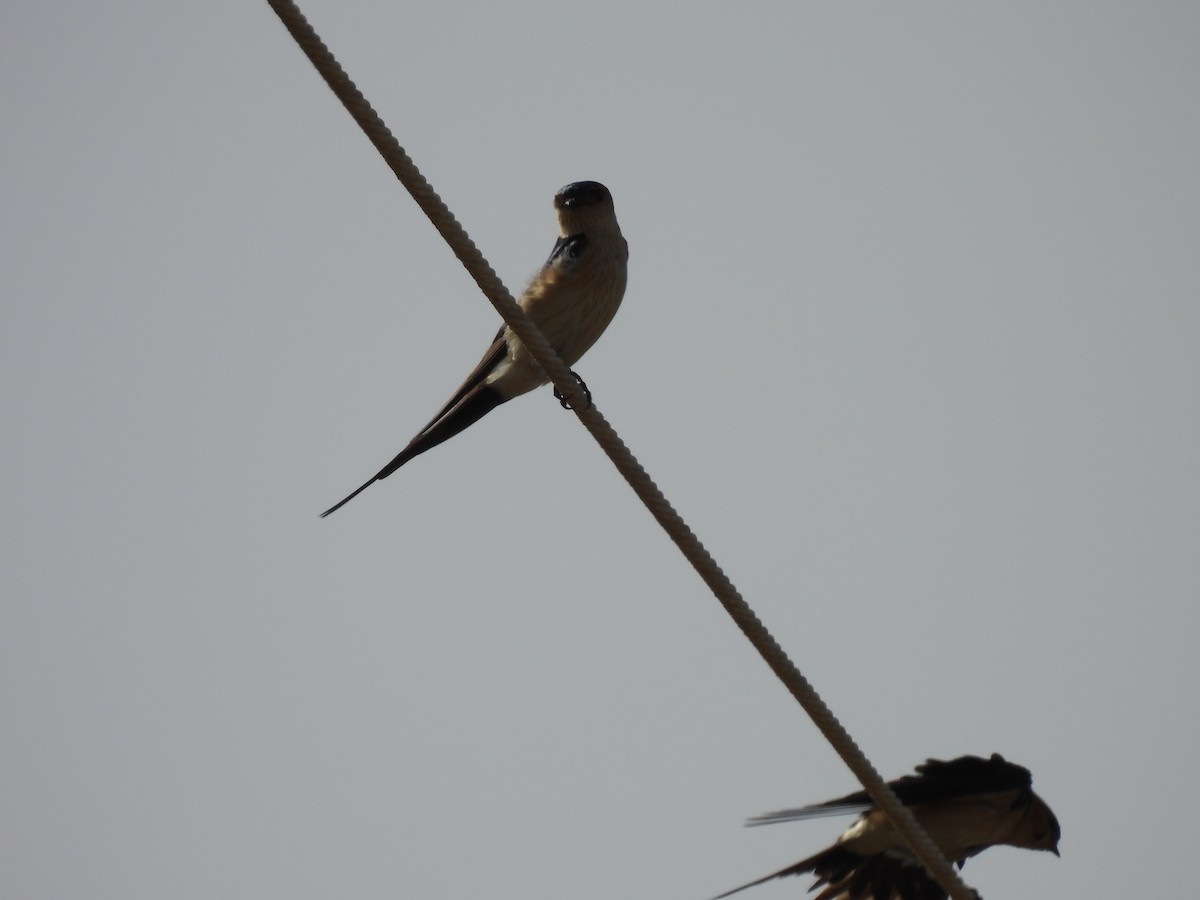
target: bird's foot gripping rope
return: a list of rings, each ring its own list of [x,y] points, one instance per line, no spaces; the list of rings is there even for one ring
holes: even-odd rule
[[[583,379],[575,372],[571,370],[570,374],[574,377],[584,395],[586,402],[584,409],[590,409],[592,406],[592,397],[591,393]],[[554,390],[554,395],[564,409],[574,409],[568,397],[556,387]]]

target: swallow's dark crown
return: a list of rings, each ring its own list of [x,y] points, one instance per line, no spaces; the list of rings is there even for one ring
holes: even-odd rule
[[[611,199],[610,193],[604,185],[594,181],[581,181],[566,185],[558,191],[555,197],[555,208],[561,208],[594,205]]]

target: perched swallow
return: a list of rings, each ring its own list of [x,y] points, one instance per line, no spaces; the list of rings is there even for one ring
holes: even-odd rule
[[[563,187],[554,199],[561,234],[545,264],[522,295],[518,303],[543,333],[566,365],[573,366],[605,331],[618,309],[626,289],[628,248],[617,221],[612,196],[604,184],[583,180]],[[499,405],[544,384],[549,380],[516,335],[504,324],[478,365],[445,405],[399,454],[363,485],[320,515],[325,518],[377,481],[387,477],[410,460],[464,430]]]
[[[930,760],[916,767],[916,772],[888,784],[950,861],[961,869],[967,859],[994,845],[1005,844],[1022,848],[1051,851],[1058,856],[1059,822],[1044,801],[1031,790],[1031,772],[994,754],[988,759],[968,755],[950,761]],[[825,803],[764,814],[746,822],[750,826],[856,812],[862,815],[828,849],[786,868],[720,895],[716,900],[776,878],[811,873],[817,878],[810,891],[825,886],[814,900],[947,900],[947,892],[931,877],[892,824],[864,790]]]

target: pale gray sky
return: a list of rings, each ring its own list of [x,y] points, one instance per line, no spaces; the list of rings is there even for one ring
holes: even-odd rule
[[[839,819],[743,830],[744,816],[852,791],[856,783],[570,415],[545,391],[515,401],[322,522],[316,515],[379,468],[443,402],[491,338],[497,317],[263,3],[18,2],[0,12],[3,499],[0,629],[0,893],[13,900],[279,898],[704,898],[802,858],[834,838]],[[1027,766],[1063,824],[1062,858],[1001,848],[970,862],[963,874],[988,900],[1179,895],[1190,891],[1196,776],[1200,459],[1200,9],[1193,4],[699,4],[403,4],[307,0],[303,9],[514,291],[540,266],[556,235],[551,197],[564,182],[596,178],[611,187],[632,254],[627,301],[608,333],[578,367],[605,413],[886,776],[898,776],[926,757],[998,751]],[[758,900],[805,896],[807,879],[756,887]]]

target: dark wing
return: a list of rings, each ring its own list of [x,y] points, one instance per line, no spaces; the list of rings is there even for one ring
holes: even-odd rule
[[[722,894],[713,900],[719,900],[744,889],[778,878],[811,872],[817,878],[809,891],[824,887],[814,900],[943,900],[949,897],[938,883],[929,876],[918,861],[898,855],[880,854],[865,857],[836,845],[821,853],[786,868]]]
[[[843,802],[832,801],[825,803],[796,808],[789,808],[769,812],[747,819],[745,825],[749,827],[816,818],[862,813],[873,808],[875,804],[870,799],[856,800],[854,794],[847,798],[842,798]]]
[[[507,351],[505,336],[506,325],[501,325],[493,341],[481,360],[451,397],[437,413],[418,433],[418,437],[426,433],[456,405],[466,396],[484,385],[488,376],[503,359]],[[378,474],[378,478],[386,477],[390,472]]]
[[[1029,789],[1032,783],[1032,776],[1027,768],[1008,762],[997,753],[986,759],[975,756],[965,756],[947,761],[931,759],[916,767],[917,775],[906,776],[889,784],[904,804],[911,805],[980,794]]]
[[[387,477],[410,460],[460,432],[508,399],[487,385],[487,377],[502,360],[507,352],[507,345],[504,339],[505,326],[501,326],[491,346],[471,373],[450,399],[402,451],[375,475],[347,496],[321,514],[322,518],[329,516],[375,482]]]
[[[588,246],[588,237],[584,234],[580,233],[566,236],[559,236],[544,266],[550,266],[560,260],[566,261],[578,258]]]
[[[965,756],[947,761],[931,759],[916,767],[917,774],[896,779],[888,784],[904,805],[912,805],[978,794],[1031,788],[1031,773],[1023,767],[1006,761],[997,753],[986,759],[975,756]],[[748,820],[746,824],[752,826],[828,816],[863,812],[876,806],[865,789],[818,804],[769,812]]]
[[[929,876],[921,864],[914,859],[886,854],[863,856],[835,847],[823,854],[814,870],[817,880],[812,888],[825,887],[813,900],[834,900],[839,897],[849,900],[949,900],[946,891]]]
[[[712,900],[719,900],[746,889],[774,879],[779,878],[813,872],[821,859],[829,854],[837,852],[837,848],[835,847],[773,873],[742,885],[717,896]]]

